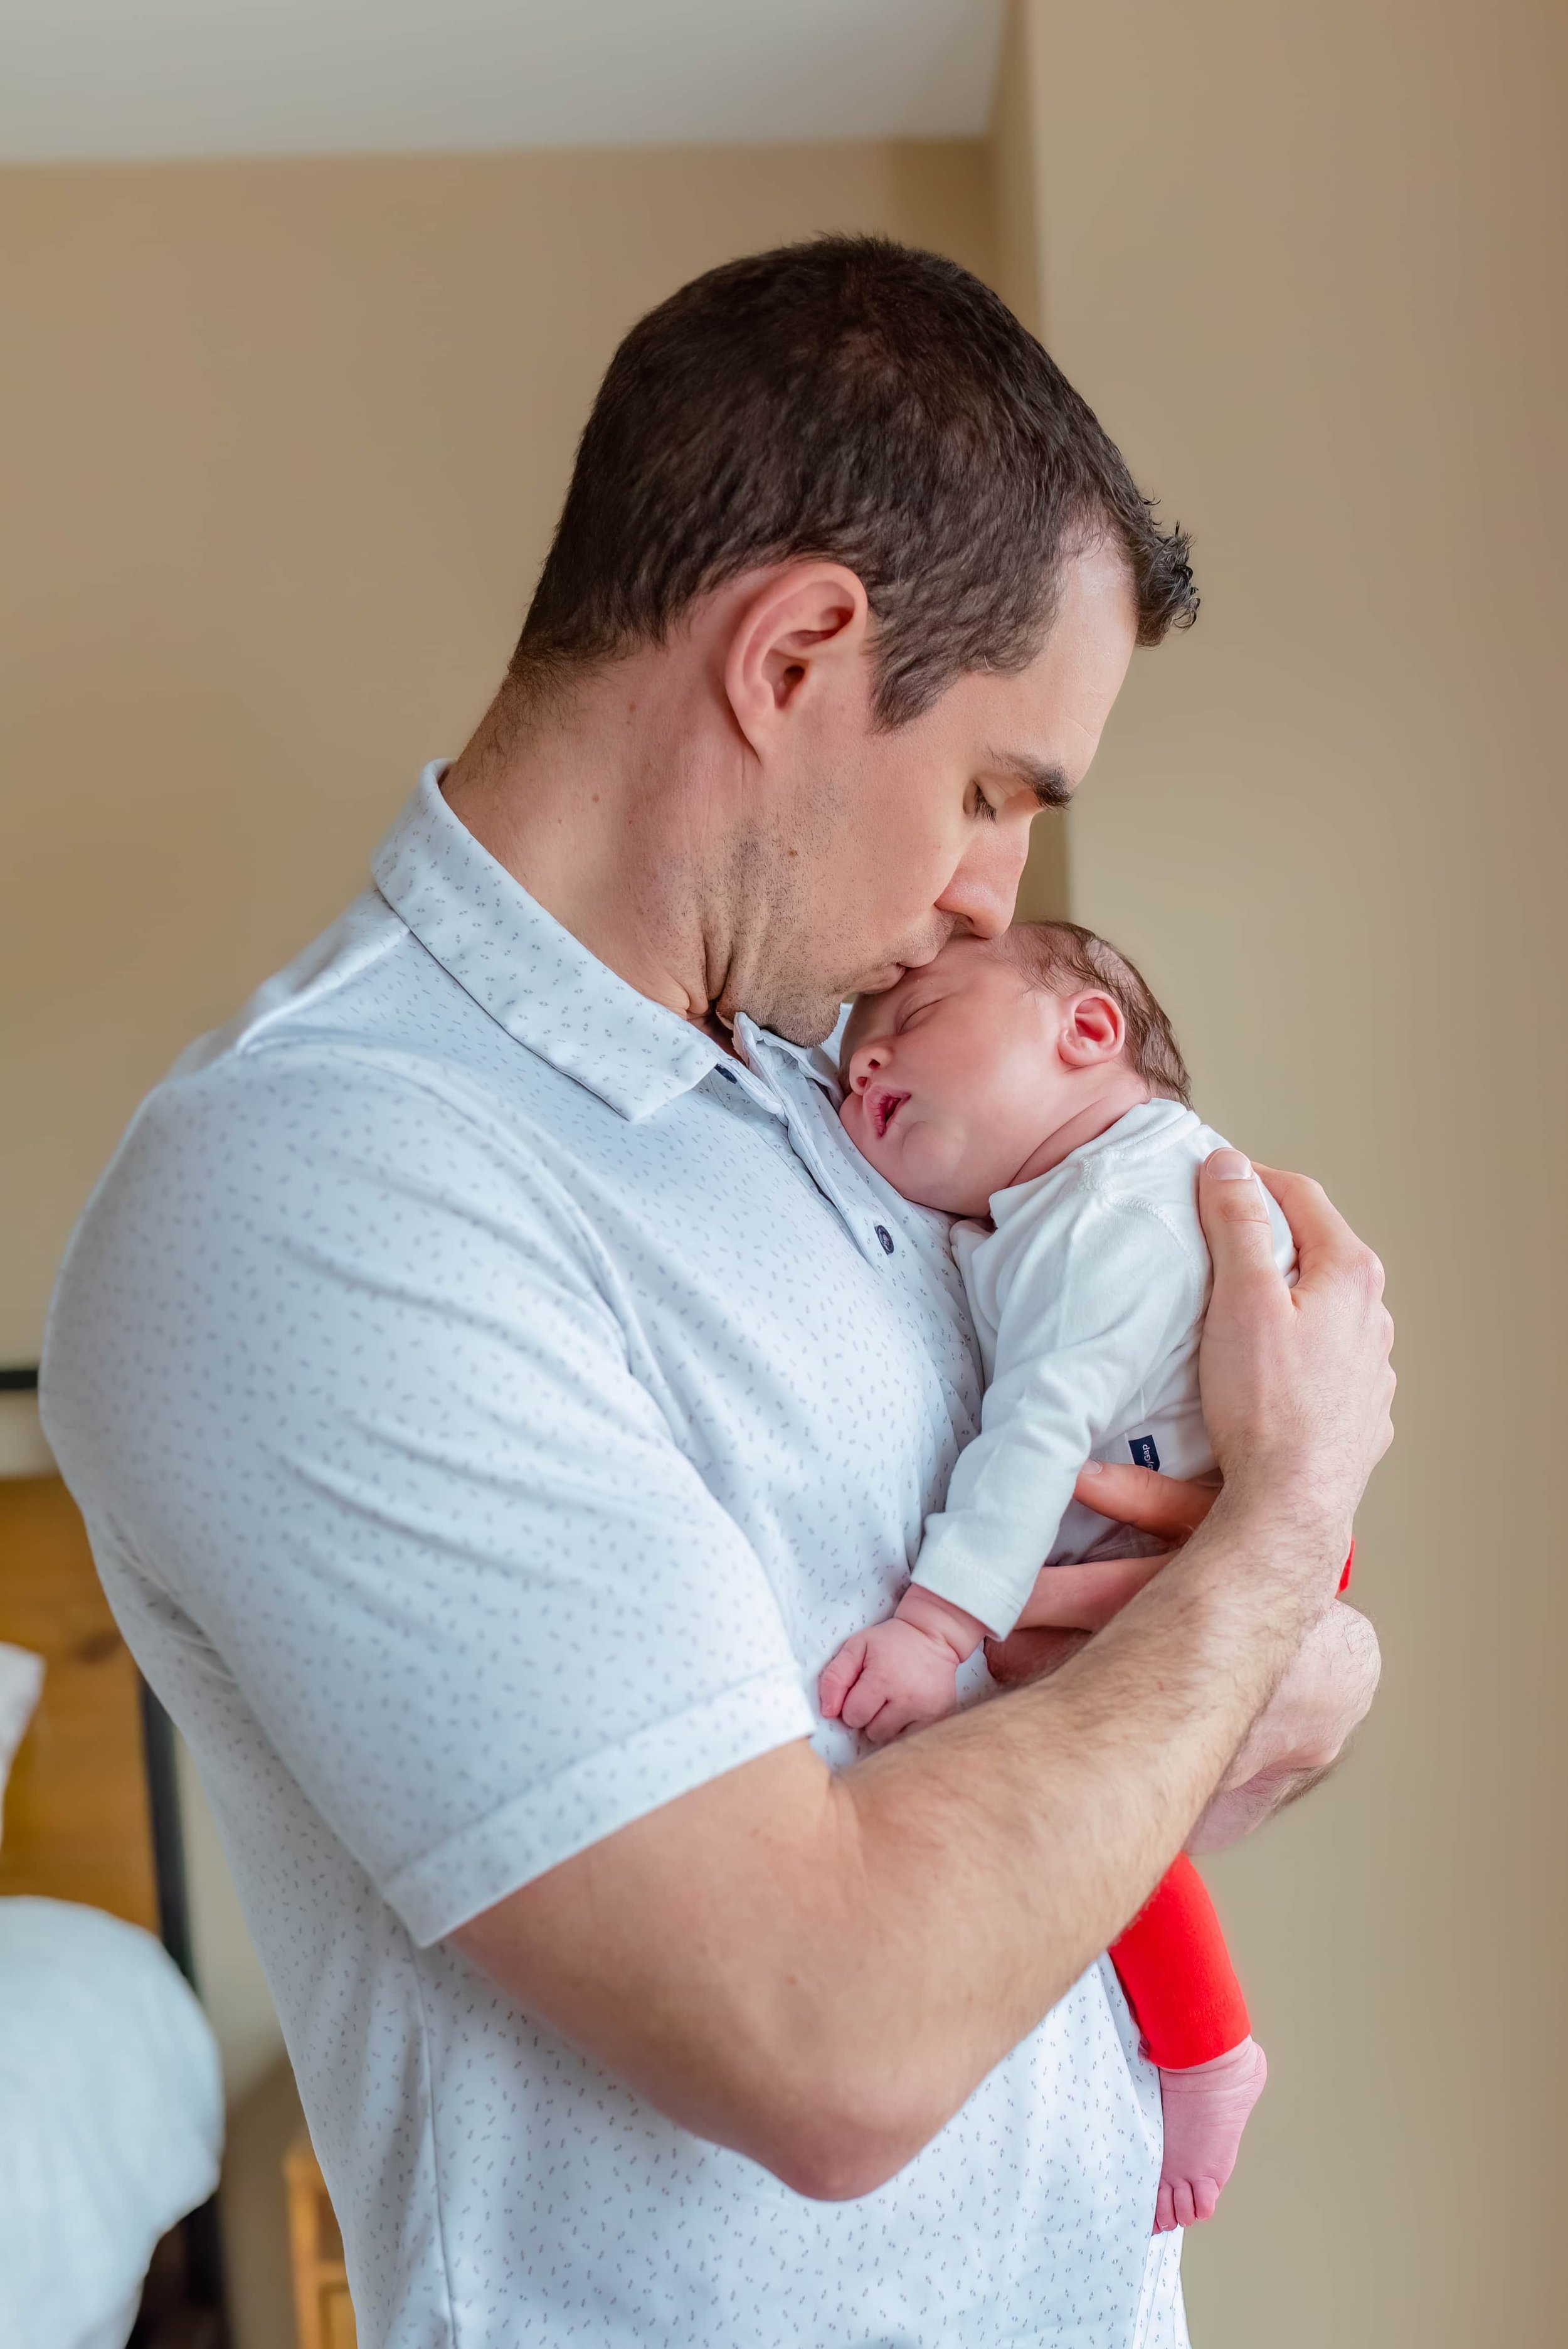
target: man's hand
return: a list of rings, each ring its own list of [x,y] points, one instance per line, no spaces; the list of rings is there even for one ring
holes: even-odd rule
[[[1381,1668],[1374,1627],[1356,1609],[1336,1599],[1310,1628],[1278,1688],[1253,1726],[1188,1840],[1188,1849],[1201,1853],[1233,1844],[1318,1782],[1335,1762],[1372,1703]],[[1164,1553],[1043,1570],[1016,1631],[1006,1641],[988,1643],[986,1653],[992,1677],[1004,1686],[1019,1686],[1054,1672],[1153,1578],[1204,1520],[1219,1495],[1212,1484],[1182,1481],[1141,1466],[1090,1463],[1078,1477],[1074,1496],[1086,1506],[1171,1545]]]
[[[1236,1498],[1267,1489],[1273,1507],[1294,1508],[1342,1527],[1339,1564],[1349,1547],[1351,1520],[1369,1474],[1392,1438],[1392,1324],[1383,1303],[1383,1268],[1334,1209],[1319,1185],[1298,1174],[1257,1170],[1286,1215],[1298,1251],[1298,1282],[1286,1288],[1274,1266],[1267,1209],[1248,1162],[1236,1151],[1214,1152],[1201,1173],[1200,1207],[1214,1263],[1214,1283],[1200,1350],[1203,1416],[1227,1491]]]
[[[870,2192],[908,2161],[1136,1914],[1220,1788],[1253,1762],[1271,1702],[1283,1702],[1336,1588],[1361,1484],[1387,1441],[1392,1380],[1378,1268],[1315,1186],[1290,1176],[1270,1178],[1296,1237],[1302,1278],[1293,1293],[1279,1278],[1256,1185],[1209,1163],[1199,1189],[1216,1276],[1203,1360],[1206,1414],[1227,1485],[1194,1534],[1110,1623],[1048,1680],[961,1713],[832,1777],[803,1744],[779,1749],[665,1803],[522,1888],[452,1936],[466,1955],[531,2013],[571,2038],[676,2124],[757,2159],[800,2191],[830,2198]]]
[[[1243,1838],[1275,1812],[1307,1792],[1327,1773],[1372,1704],[1382,1665],[1376,1632],[1367,1618],[1342,1599],[1334,1600],[1311,1629],[1270,1702],[1260,1714],[1217,1790],[1187,1838],[1187,1849],[1197,1854],[1222,1848]]]

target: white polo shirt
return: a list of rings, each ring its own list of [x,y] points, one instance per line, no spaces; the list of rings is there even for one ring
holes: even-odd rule
[[[377,891],[174,1071],[139,1112],[77,1232],[57,1294],[44,1368],[45,1419],[130,1646],[196,1753],[273,1992],[346,2242],[362,2349],[958,2349],[1030,2341],[1104,2349],[1183,2343],[1175,2236],[1150,2240],[1159,2151],[1158,2091],[1108,1965],[1093,1968],[914,2162],[860,2202],[821,2206],[672,2125],[482,1980],[441,1938],[542,1871],[694,1785],[815,1730],[814,1676],[844,1637],[892,1605],[980,1404],[975,1343],[942,1219],[903,1203],[848,1146],[811,1057],[740,1023],[747,1068],[611,974],[530,899],[447,810],[433,767],[373,864]]]

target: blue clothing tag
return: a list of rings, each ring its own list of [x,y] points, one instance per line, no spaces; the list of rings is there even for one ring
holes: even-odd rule
[[[1156,1444],[1151,1434],[1129,1437],[1129,1446],[1133,1463],[1158,1472],[1161,1464]]]

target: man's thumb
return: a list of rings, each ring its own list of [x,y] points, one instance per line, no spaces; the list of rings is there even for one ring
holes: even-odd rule
[[[1200,1172],[1199,1209],[1217,1275],[1223,1269],[1238,1272],[1266,1267],[1274,1270],[1272,1231],[1265,1195],[1249,1160],[1241,1153],[1228,1148],[1212,1152]]]

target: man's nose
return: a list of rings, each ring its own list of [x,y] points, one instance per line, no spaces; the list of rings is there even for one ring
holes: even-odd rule
[[[1018,888],[1028,853],[1030,823],[1002,820],[989,833],[972,842],[937,905],[937,910],[954,917],[973,935],[985,940],[996,937],[1008,927],[1013,918]]]

